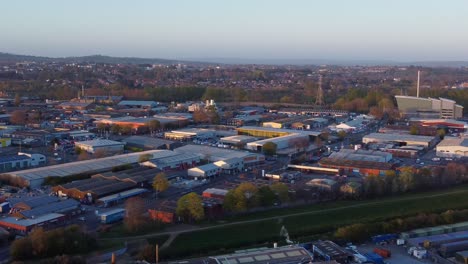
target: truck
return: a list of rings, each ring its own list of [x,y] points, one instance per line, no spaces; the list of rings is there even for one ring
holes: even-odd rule
[[[111,224],[119,221],[123,219],[125,214],[125,209],[119,208],[118,208],[100,214],[99,217],[101,221],[101,223],[106,224]]]
[[[398,239],[398,235],[394,234],[383,234],[381,235],[377,235],[372,237],[372,241],[377,244],[388,242],[392,240],[394,240]]]
[[[379,255],[384,258],[388,258],[391,257],[391,251],[383,248],[377,247],[373,249],[373,252]]]
[[[367,259],[369,261],[375,264],[384,264],[383,258],[379,255],[375,253],[371,253],[373,252],[369,253],[365,253],[364,255]]]

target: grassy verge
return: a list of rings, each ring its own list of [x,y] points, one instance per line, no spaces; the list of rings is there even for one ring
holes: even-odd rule
[[[468,186],[463,186],[453,189],[435,192],[402,195],[402,196],[378,200],[354,201],[346,201],[298,208],[284,209],[258,213],[248,216],[230,219],[229,221],[252,220],[291,214],[301,214],[272,219],[267,219],[250,223],[245,223],[229,226],[223,226],[211,229],[180,234],[173,242],[169,248],[162,252],[164,256],[171,258],[191,255],[216,254],[230,248],[237,248],[252,245],[262,245],[262,243],[270,243],[285,239],[280,237],[280,230],[283,225],[287,228],[292,240],[302,240],[301,238],[309,237],[315,234],[330,232],[341,226],[354,223],[361,223],[372,222],[413,215],[425,212],[439,212],[451,209],[457,209],[468,208],[468,200],[466,196],[468,192]]]
[[[135,236],[158,232],[163,230],[164,229],[164,225],[159,223],[152,223],[150,222],[144,226],[139,230],[134,232],[130,232],[126,230],[124,225],[123,223],[117,224],[111,227],[111,229],[107,231],[100,234],[100,238],[115,238],[117,239],[121,237],[130,236]]]

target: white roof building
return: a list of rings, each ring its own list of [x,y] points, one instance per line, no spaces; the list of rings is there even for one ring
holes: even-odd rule
[[[98,150],[102,150],[110,152],[117,152],[123,150],[124,147],[126,143],[122,142],[105,139],[94,139],[96,140],[91,140],[75,142],[75,146],[86,151],[90,153],[94,153]]]
[[[215,176],[220,174],[222,170],[221,168],[212,163],[208,164],[189,169],[188,172],[188,176],[196,179],[201,178],[207,178]]]
[[[445,137],[436,147],[436,155],[439,157],[468,157],[468,138],[464,137]]]

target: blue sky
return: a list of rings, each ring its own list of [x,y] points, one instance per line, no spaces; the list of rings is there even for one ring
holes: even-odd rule
[[[1,4],[0,27],[0,51],[25,54],[52,56],[77,56],[95,54],[126,56],[190,59],[195,58],[306,59],[367,60],[397,60],[401,61],[424,60],[468,60],[468,1],[464,0],[320,0],[184,0],[140,0],[136,1],[104,0],[82,0],[78,1],[56,0],[19,0],[11,1],[3,0]]]

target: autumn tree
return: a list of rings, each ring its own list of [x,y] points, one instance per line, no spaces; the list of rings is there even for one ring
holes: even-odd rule
[[[98,123],[97,123],[96,127],[99,133],[104,133],[107,129],[107,124],[100,122]]]
[[[193,219],[193,220],[198,221],[203,219],[205,215],[204,214],[204,210],[201,197],[197,194],[194,192],[189,193],[183,196],[177,201],[177,205],[176,212],[178,216],[182,217],[185,221],[189,221]]]
[[[47,237],[46,237],[44,229],[42,227],[38,227],[33,230],[29,236],[31,243],[34,255],[37,256],[41,257],[45,257],[48,250],[48,244]]]
[[[121,126],[117,124],[113,124],[110,128],[110,132],[113,134],[117,134],[121,133],[122,128]]]
[[[416,183],[415,181],[414,172],[412,167],[402,167],[401,169],[400,167],[399,179],[400,185],[400,189],[402,192],[406,192],[413,189],[414,188]]]
[[[339,136],[340,140],[344,140],[345,137],[346,139],[347,134],[344,130],[340,130],[338,133],[338,138]]]
[[[17,93],[16,95],[15,93],[14,104],[15,106],[19,106],[21,102],[21,96]]]
[[[161,172],[154,177],[152,185],[154,190],[158,193],[163,192],[169,188],[170,184],[170,183],[167,178],[165,173]]]
[[[107,156],[107,151],[104,149],[97,149],[93,154],[94,158],[103,158]]]
[[[11,123],[17,125],[25,125],[27,122],[27,116],[25,111],[20,110],[16,110],[11,113],[10,120]]]
[[[153,158],[153,155],[151,154],[146,153],[148,154],[143,154],[139,156],[138,161],[140,163],[142,163],[148,161]]]
[[[143,199],[140,197],[133,197],[128,199],[125,203],[125,211],[126,211],[124,219],[124,225],[127,231],[133,232],[137,231],[145,225],[147,221],[143,214],[145,213],[145,207]]]
[[[236,212],[241,212],[253,208],[257,206],[259,201],[259,197],[257,196],[258,190],[256,186],[248,182],[244,182],[246,183],[241,183],[238,187],[234,189],[229,191],[226,195],[224,201],[224,208],[229,211]]]
[[[132,133],[133,129],[134,128],[130,125],[123,125],[122,127],[121,125],[121,130],[120,132],[125,135],[128,135]]]
[[[274,143],[270,141],[264,144],[262,148],[264,154],[267,155],[275,155],[277,150],[277,145]]]
[[[276,199],[276,194],[271,190],[269,186],[263,186],[258,189],[258,193],[257,193],[260,205],[263,206],[269,206],[273,205]]]
[[[161,125],[159,120],[154,119],[149,121],[146,124],[146,125],[148,128],[151,134],[152,134],[161,128]]]
[[[270,186],[270,188],[275,194],[282,203],[290,201],[289,200],[289,189],[287,185],[278,181]]]

